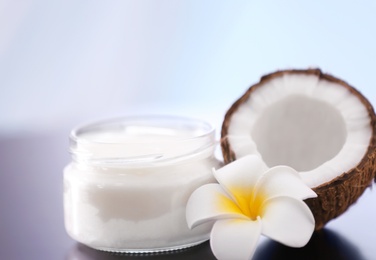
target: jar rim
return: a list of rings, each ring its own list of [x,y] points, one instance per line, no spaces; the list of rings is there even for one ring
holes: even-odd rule
[[[178,160],[182,160],[202,153],[208,150],[214,149],[215,141],[215,130],[212,125],[204,121],[197,119],[185,117],[158,115],[145,115],[141,116],[129,116],[97,121],[79,126],[73,129],[70,134],[70,152],[75,161],[109,166],[128,165],[141,165],[171,162]],[[145,141],[142,137],[151,137]]]

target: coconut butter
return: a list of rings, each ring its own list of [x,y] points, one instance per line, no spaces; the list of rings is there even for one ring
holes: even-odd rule
[[[220,168],[220,162],[214,157],[215,139],[213,128],[207,123],[190,119],[170,117],[131,117],[88,125],[73,130],[70,137],[70,150],[73,161],[64,169],[64,196],[65,226],[68,233],[73,239],[95,249],[120,252],[152,252],[179,249],[195,245],[208,240],[211,227],[210,223],[191,230],[187,226],[185,215],[185,208],[189,197],[194,190],[204,184],[215,182],[212,175],[212,168]]]

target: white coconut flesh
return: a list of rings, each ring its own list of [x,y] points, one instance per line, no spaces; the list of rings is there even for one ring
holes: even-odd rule
[[[324,80],[320,80],[316,75],[286,74],[280,77],[275,77],[253,91],[247,100],[241,104],[231,118],[227,133],[227,137],[232,149],[237,158],[250,154],[259,154],[269,168],[278,165],[287,165],[297,170],[307,185],[313,188],[328,182],[357,166],[365,154],[369,145],[372,133],[368,111],[358,98],[347,89],[338,84]]]

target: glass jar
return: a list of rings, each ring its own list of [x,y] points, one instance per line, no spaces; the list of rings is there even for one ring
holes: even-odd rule
[[[106,251],[139,253],[165,251],[179,249],[199,244],[209,239],[211,225],[201,225],[191,230],[186,225],[185,208],[189,197],[194,190],[204,184],[215,182],[212,173],[212,168],[219,168],[222,164],[213,156],[216,144],[214,129],[207,123],[191,119],[172,117],[131,117],[87,125],[73,130],[70,136],[70,150],[73,160],[64,170],[64,198],[65,226],[68,233],[73,239],[93,248]]]

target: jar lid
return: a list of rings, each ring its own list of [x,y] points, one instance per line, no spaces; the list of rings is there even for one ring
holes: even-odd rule
[[[88,124],[77,128],[72,131],[70,137],[70,151],[75,161],[99,165],[108,166],[129,165],[133,167],[136,165],[141,166],[147,166],[164,163],[170,163],[181,160],[185,160],[202,156],[204,158],[213,153],[215,142],[215,129],[209,124],[199,120],[187,118],[167,116],[140,116],[136,117],[128,117]]]

